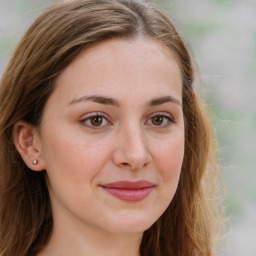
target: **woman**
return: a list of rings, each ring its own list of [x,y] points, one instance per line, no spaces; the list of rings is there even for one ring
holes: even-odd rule
[[[190,56],[183,41],[170,21],[155,5],[147,1],[117,0],[74,0],[59,2],[50,8],[37,19],[24,36],[13,55],[1,80],[0,103],[0,138],[1,142],[0,157],[1,166],[0,251],[1,256],[32,255],[123,255],[181,255],[213,255],[215,227],[214,186],[217,171],[213,153],[210,128],[201,103],[193,90],[194,70]]]

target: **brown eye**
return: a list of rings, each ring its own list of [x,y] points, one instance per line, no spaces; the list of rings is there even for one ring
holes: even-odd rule
[[[164,112],[163,114],[159,113],[159,114],[152,115],[146,122],[146,124],[152,126],[156,128],[167,128],[171,126],[175,122],[171,116],[167,113],[165,114]]]
[[[102,129],[107,126],[112,124],[108,121],[108,117],[105,117],[105,114],[101,113],[91,113],[84,117],[80,122],[82,125],[92,129]]]
[[[162,125],[164,121],[164,117],[162,116],[155,116],[151,118],[152,122],[152,124],[158,126]]]
[[[100,126],[103,122],[103,117],[101,116],[95,116],[90,118],[91,125],[96,126]]]

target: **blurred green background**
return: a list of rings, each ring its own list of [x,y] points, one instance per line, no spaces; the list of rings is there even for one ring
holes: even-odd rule
[[[256,130],[256,0],[250,0],[165,0],[157,1],[165,8],[183,36],[190,43],[195,58],[200,68],[202,80],[200,87],[214,113],[214,123],[217,130],[219,142],[219,154],[222,164],[221,171],[224,177],[227,189],[226,210],[227,214],[230,218],[231,232],[224,238],[223,247],[221,255],[239,256],[241,255],[256,256]],[[3,71],[15,46],[25,31],[36,17],[48,6],[55,1],[51,0],[0,0],[0,76]]]

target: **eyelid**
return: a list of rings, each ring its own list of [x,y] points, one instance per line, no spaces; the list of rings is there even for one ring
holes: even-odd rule
[[[109,117],[106,113],[99,111],[93,111],[95,112],[91,112],[81,115],[80,119],[85,119],[89,117],[98,116],[103,116],[107,118],[109,118]]]
[[[107,126],[113,123],[110,120],[110,118],[106,113],[102,112],[90,112],[92,113],[88,113],[84,115],[79,119],[79,123],[84,126],[92,129],[102,129]],[[97,126],[89,125],[85,124],[85,122],[91,118],[95,117],[99,117],[97,116],[102,117],[108,122],[107,124],[102,126],[100,125],[101,126]]]
[[[171,114],[167,112],[153,112],[155,113],[151,114],[147,117],[148,119],[153,117],[156,116],[162,116],[170,119],[170,121],[175,122],[175,120]]]
[[[154,127],[159,129],[168,127],[169,126],[172,124],[176,123],[175,119],[173,117],[170,113],[166,112],[156,112],[154,113],[149,115],[147,118],[146,122],[147,122],[152,118],[156,116],[161,116],[168,119],[169,123],[165,125],[161,126],[163,125],[156,126],[158,125],[153,125]]]
[[[113,124],[110,119],[110,118],[106,113],[102,112],[92,112],[90,113],[85,114],[79,119],[79,123],[82,125],[91,129],[104,129],[105,127]],[[147,124],[153,117],[160,116],[168,120],[167,122],[168,123],[163,125],[159,125],[149,124],[149,125],[153,126],[158,129],[165,128],[170,126],[177,121],[175,121],[175,120],[170,113],[166,112],[156,112],[147,116],[146,119],[145,123]],[[102,117],[106,120],[107,124],[105,124],[97,126],[90,124],[86,124],[86,121],[90,121],[89,120],[94,117]]]

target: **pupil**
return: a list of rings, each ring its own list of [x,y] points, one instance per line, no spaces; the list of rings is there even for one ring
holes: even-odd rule
[[[163,117],[159,116],[155,116],[157,117],[154,117],[153,122],[155,125],[161,125],[163,122]]]
[[[93,122],[91,123],[95,126],[98,126],[102,124],[102,117],[98,116],[94,117],[93,117],[91,122]]]

